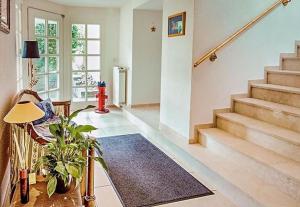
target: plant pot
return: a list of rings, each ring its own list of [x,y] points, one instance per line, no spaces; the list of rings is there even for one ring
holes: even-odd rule
[[[63,194],[68,192],[71,189],[72,177],[73,176],[69,176],[66,185],[64,182],[62,178],[58,177],[57,178],[57,184],[55,192],[59,194]]]

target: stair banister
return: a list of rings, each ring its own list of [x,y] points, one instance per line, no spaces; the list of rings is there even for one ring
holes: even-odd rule
[[[270,7],[251,21],[228,38],[222,43],[208,52],[197,60],[194,64],[194,66],[195,68],[207,59],[210,59],[212,62],[216,60],[217,58],[216,52],[231,42],[254,25],[259,21],[270,13],[276,8],[280,5],[282,4],[285,6],[292,0],[279,0]]]

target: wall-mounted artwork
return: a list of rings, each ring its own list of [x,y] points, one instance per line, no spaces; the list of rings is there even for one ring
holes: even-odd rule
[[[168,17],[168,36],[170,37],[181,36],[185,35],[186,13],[187,12],[182,12]]]
[[[10,0],[0,0],[0,31],[7,33],[9,33],[10,29]]]

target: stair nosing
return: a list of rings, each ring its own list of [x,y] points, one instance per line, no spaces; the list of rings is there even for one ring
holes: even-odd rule
[[[248,128],[264,133],[272,136],[273,137],[278,139],[292,144],[298,146],[300,146],[300,140],[299,142],[295,142],[291,140],[286,138],[287,137],[276,135],[278,134],[273,133],[268,130],[266,131],[262,131],[264,130],[258,129],[258,128],[251,125],[250,126],[236,120],[233,120],[227,117],[222,116],[222,114],[236,114],[240,116],[245,117],[245,118],[253,120],[257,122],[262,122],[268,125],[278,128],[288,131],[293,132],[291,133],[299,134],[299,138],[300,136],[300,134],[294,131],[286,129],[282,127],[277,126],[269,123],[252,118],[247,116],[236,113],[217,113],[216,116],[226,120],[229,121],[230,121]]]
[[[254,98],[234,98],[232,99],[236,102],[243,103],[249,105],[258,107],[266,109],[270,111],[272,111],[276,110],[276,105],[279,106],[286,106],[288,108],[294,108],[299,110],[299,113],[297,113],[285,110],[280,110],[282,113],[295,116],[300,117],[300,110],[299,108],[287,105],[263,100]],[[274,106],[275,106],[275,108],[264,105],[257,103],[247,102],[246,99],[254,99],[260,102],[264,102],[269,103]]]
[[[295,94],[300,95],[300,88],[292,87],[288,86],[284,86],[272,84],[266,84],[268,83],[262,84],[256,83],[252,83],[251,86],[251,88],[261,88],[267,90],[283,92]]]
[[[273,73],[280,74],[289,75],[293,75],[300,76],[300,71],[287,70],[283,70],[277,69],[279,70],[273,69],[266,69],[264,70],[268,73],[272,73],[275,74]]]

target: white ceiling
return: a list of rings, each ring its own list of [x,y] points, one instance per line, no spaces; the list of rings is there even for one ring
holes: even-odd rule
[[[90,7],[120,7],[129,0],[49,0],[49,1],[60,4],[71,6],[75,6]]]

